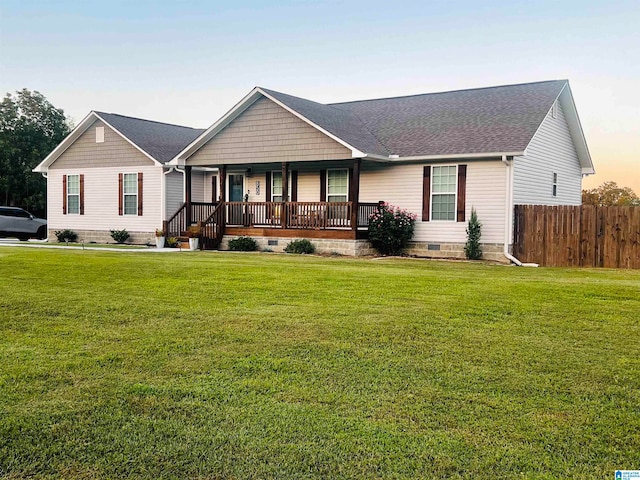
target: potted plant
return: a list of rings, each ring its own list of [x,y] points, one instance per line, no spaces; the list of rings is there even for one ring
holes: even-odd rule
[[[194,251],[198,249],[199,245],[200,228],[197,226],[192,226],[188,229],[187,234],[188,239],[189,237],[189,247],[191,251]]]
[[[159,248],[164,248],[165,243],[165,239],[164,232],[160,229],[156,229],[155,232],[156,247]]]

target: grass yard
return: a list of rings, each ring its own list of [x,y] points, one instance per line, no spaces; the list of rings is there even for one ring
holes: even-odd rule
[[[640,271],[521,268],[482,264],[195,252],[175,255],[11,248],[0,248],[0,477],[91,479],[136,478],[239,478],[484,478],[589,479],[613,478],[614,469],[640,469]]]

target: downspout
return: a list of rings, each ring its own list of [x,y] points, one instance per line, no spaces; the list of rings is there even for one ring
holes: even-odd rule
[[[502,161],[505,165],[506,169],[505,183],[506,190],[505,201],[506,205],[505,212],[505,231],[503,249],[503,255],[513,263],[518,266],[523,266],[523,263],[520,261],[509,252],[509,245],[511,241],[511,236],[513,225],[512,213],[513,207],[513,160],[511,160],[511,165],[506,155],[502,155]]]

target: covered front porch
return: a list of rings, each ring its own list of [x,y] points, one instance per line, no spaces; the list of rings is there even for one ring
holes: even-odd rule
[[[202,248],[208,249],[216,248],[221,242],[223,235],[252,236],[296,237],[334,239],[367,239],[368,217],[378,209],[379,203],[331,202],[187,202],[164,224],[165,236],[180,237],[186,235],[190,228],[195,227],[201,239]]]
[[[345,162],[349,168],[343,169],[347,181],[344,187],[343,196],[332,197],[330,185],[328,196],[325,188],[319,188],[320,201],[298,201],[298,170],[291,170],[290,162],[282,162],[276,172],[270,165],[264,174],[251,174],[252,166],[233,166],[229,174],[225,165],[219,166],[216,173],[211,177],[211,202],[192,202],[193,185],[192,167],[185,165],[185,202],[164,224],[165,235],[171,237],[186,236],[189,229],[196,230],[201,239],[202,248],[208,249],[217,248],[224,235],[275,237],[293,237],[335,239],[367,239],[368,218],[379,208],[379,202],[359,202],[359,195],[361,159]],[[314,169],[313,175],[321,179],[320,186],[328,185],[326,170]],[[251,201],[258,196],[272,201]],[[275,181],[275,176],[288,181]],[[248,187],[253,185],[253,193]]]

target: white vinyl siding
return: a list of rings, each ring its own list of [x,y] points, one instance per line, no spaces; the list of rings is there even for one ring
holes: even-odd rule
[[[456,221],[456,200],[457,178],[457,166],[435,166],[432,168],[431,203],[431,220],[435,220]]]
[[[178,209],[184,201],[183,196],[184,189],[183,180],[183,176],[181,173],[173,171],[165,176],[165,194],[166,216],[165,220],[171,217]]]
[[[48,213],[48,229],[101,230],[107,232],[112,229],[126,229],[131,232],[152,232],[161,227],[161,194],[162,168],[154,166],[137,166],[123,171],[123,167],[112,167],[71,170],[49,169],[47,185]],[[137,172],[143,172],[145,204],[142,216],[134,215],[118,215],[118,173],[130,173],[137,176]],[[78,175],[84,173],[84,215],[63,215],[62,203],[63,199],[62,184],[62,175]]]
[[[123,204],[124,208],[123,211],[124,215],[138,215],[138,177],[137,173],[125,173],[123,176]]]
[[[472,206],[476,209],[479,219],[483,223],[481,243],[503,243],[504,235],[506,184],[506,168],[501,161],[465,161],[458,162],[467,164],[465,214],[465,218],[470,218]],[[404,208],[420,217],[422,212],[423,172],[424,164],[407,164],[385,165],[363,162],[360,186],[360,202],[386,201],[393,205]],[[413,241],[440,243],[465,243],[467,222],[432,221],[424,222],[417,220]]]
[[[526,155],[514,157],[514,190],[513,195],[515,204],[570,205],[577,205],[581,204],[582,171],[574,144],[570,134],[564,112],[561,104],[556,103],[556,118],[549,112],[526,150]],[[557,174],[556,196],[553,187],[554,173]]]
[[[348,178],[349,176],[348,169],[341,169],[337,170],[327,170],[327,202],[344,202],[348,201],[348,191],[349,185]]]
[[[67,178],[67,214],[80,214],[80,175],[68,175]]]

